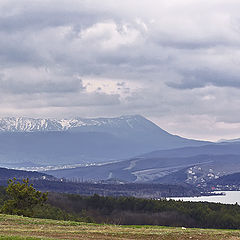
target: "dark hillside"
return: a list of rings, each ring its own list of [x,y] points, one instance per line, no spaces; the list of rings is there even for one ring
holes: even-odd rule
[[[188,184],[182,185],[146,184],[105,184],[97,183],[99,184],[91,183],[85,183],[63,182],[59,181],[37,180],[31,180],[31,184],[32,182],[36,188],[42,191],[55,192],[69,193],[74,194],[79,194],[87,196],[91,196],[92,195],[97,194],[101,196],[115,196],[113,197],[123,196],[143,198],[156,198],[180,196],[187,196],[200,195],[200,189],[197,189]],[[4,182],[1,183],[4,184]]]
[[[47,179],[52,180],[56,179],[56,178],[48,174],[38,173],[40,172],[29,171],[17,170],[4,168],[0,168],[0,180],[2,183],[7,181],[8,179],[16,177],[14,178],[19,179],[27,178],[32,179]]]
[[[232,174],[223,176],[218,179],[213,181],[214,183],[219,184],[236,184],[240,185],[240,173],[236,173]]]

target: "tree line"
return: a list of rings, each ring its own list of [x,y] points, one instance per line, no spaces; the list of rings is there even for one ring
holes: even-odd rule
[[[52,193],[42,193],[38,191],[25,179],[21,183],[13,179],[9,181],[8,188],[0,187],[0,208],[2,213],[15,214],[32,217],[57,219],[62,220],[85,221],[89,222],[119,224],[175,226],[210,228],[219,228],[236,229],[240,228],[240,206],[236,204],[232,205],[216,203],[200,202],[187,202],[161,199],[163,200],[146,199],[131,197],[102,197],[96,194],[92,196],[83,196],[76,194]]]

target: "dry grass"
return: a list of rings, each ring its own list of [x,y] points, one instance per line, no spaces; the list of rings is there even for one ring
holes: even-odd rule
[[[119,240],[124,239],[128,240],[132,239],[151,240],[184,240],[188,239],[195,240],[240,240],[240,230],[222,230],[200,229],[191,229],[173,228],[153,226],[127,226],[105,225],[72,222],[27,218],[15,216],[4,215],[0,215],[0,240],[19,240],[26,239],[24,240],[47,239],[84,239],[88,240],[92,239],[96,240],[100,239]]]

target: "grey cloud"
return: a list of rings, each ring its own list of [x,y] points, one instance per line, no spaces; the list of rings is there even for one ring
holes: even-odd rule
[[[240,88],[240,74],[238,73],[225,72],[220,70],[216,71],[208,69],[204,69],[202,70],[197,70],[183,73],[182,76],[181,80],[178,82],[169,82],[166,84],[170,87],[180,89],[187,89],[202,88],[208,85],[211,85],[219,87],[229,87]]]
[[[162,39],[156,39],[156,44],[164,47],[168,47],[178,49],[187,49],[191,50],[198,49],[206,49],[213,48],[219,46],[225,45],[240,46],[240,43],[237,43],[231,44],[228,42],[220,39],[208,40],[207,39],[205,40],[192,39],[191,41],[189,40],[181,40],[173,39],[169,37],[169,38],[164,40]]]
[[[38,2],[38,4],[33,4],[28,1],[22,1],[21,3],[16,0],[14,5],[10,3],[1,11],[2,13],[0,19],[0,31],[13,33],[17,31],[38,31],[46,28],[63,26],[70,25],[74,27],[78,30],[85,27],[90,26],[95,23],[102,20],[111,18],[112,16],[111,12],[102,10],[101,12],[96,9],[89,10],[84,3],[78,3],[77,9],[70,5],[77,1],[48,1]],[[21,9],[14,14],[4,14],[9,11],[10,13],[13,8]]]
[[[34,108],[53,108],[51,107],[60,108],[70,108],[68,109],[79,107],[96,107],[94,108],[101,107],[115,106],[120,103],[119,99],[119,95],[114,94],[94,93],[87,93],[69,94],[69,93],[49,95],[48,93],[43,93],[39,94],[29,95],[27,96],[19,95],[14,98],[8,98],[2,102],[6,104],[7,99],[7,104],[13,105],[17,107],[22,109],[27,108],[25,109]]]
[[[239,13],[240,3],[235,0],[212,0],[190,1],[184,0],[162,1],[148,0],[113,1],[109,0],[97,1],[92,0],[80,1],[75,0],[27,1],[9,1],[3,0],[0,4],[0,62],[1,72],[6,73],[0,80],[0,96],[1,104],[0,115],[18,111],[29,114],[40,114],[62,114],[86,116],[109,116],[127,114],[142,114],[153,119],[169,131],[192,137],[200,133],[197,129],[205,129],[210,138],[216,136],[216,131],[210,132],[210,125],[226,134],[225,130],[217,127],[217,122],[222,121],[230,128],[228,124],[240,122],[240,115],[238,114],[240,82],[239,77],[240,49]],[[104,87],[96,86],[96,92],[88,92],[79,78],[89,78],[104,82],[108,89],[104,93]],[[48,74],[32,69],[49,68]],[[116,82],[116,89],[112,85],[107,82]],[[196,124],[198,117],[200,124]]]
[[[65,98],[61,97],[56,99],[51,99],[49,100],[50,106],[66,107],[87,106],[96,106],[94,107],[101,106],[113,106],[118,105],[120,104],[119,95],[115,94],[109,94],[94,92],[96,93],[85,93],[79,94],[75,96],[70,96],[69,98]]]
[[[119,82],[118,81],[117,86],[122,87],[126,86],[125,85],[125,82]]]
[[[0,61],[1,65],[6,66],[13,66],[25,64],[34,65],[41,65],[44,63],[44,59],[34,50],[30,48],[22,46],[20,48],[19,45],[20,39],[13,42],[12,44],[6,43],[6,39],[0,39],[1,48],[0,49]],[[5,41],[4,42],[3,45],[1,40]]]
[[[26,81],[22,80],[8,79],[0,79],[0,91],[5,92],[3,93],[20,94],[26,94],[47,93],[73,93],[78,92],[84,89],[81,80],[75,80],[57,81],[47,80],[35,82],[31,80]]]

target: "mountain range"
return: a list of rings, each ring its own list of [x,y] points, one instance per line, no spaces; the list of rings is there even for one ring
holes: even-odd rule
[[[103,181],[110,182],[114,181],[134,183],[152,183],[175,184],[184,183],[198,185],[203,185],[210,181],[216,180],[225,175],[240,172],[240,142],[236,140],[215,143],[183,138],[169,133],[147,119],[139,115],[132,115],[112,118],[96,118],[50,119],[16,118],[12,117],[0,119],[0,167],[23,169],[35,169],[59,178],[78,179],[86,181]]]
[[[156,150],[169,149],[187,146],[200,146],[210,143],[208,142],[200,141],[184,138],[168,133],[152,122],[145,118],[139,115],[132,115],[113,118],[91,118],[86,119],[82,118],[66,119],[49,119],[19,118],[9,117],[0,119],[0,166],[5,167],[37,167],[53,165],[85,164],[90,163],[103,162],[130,158],[145,153]]]

